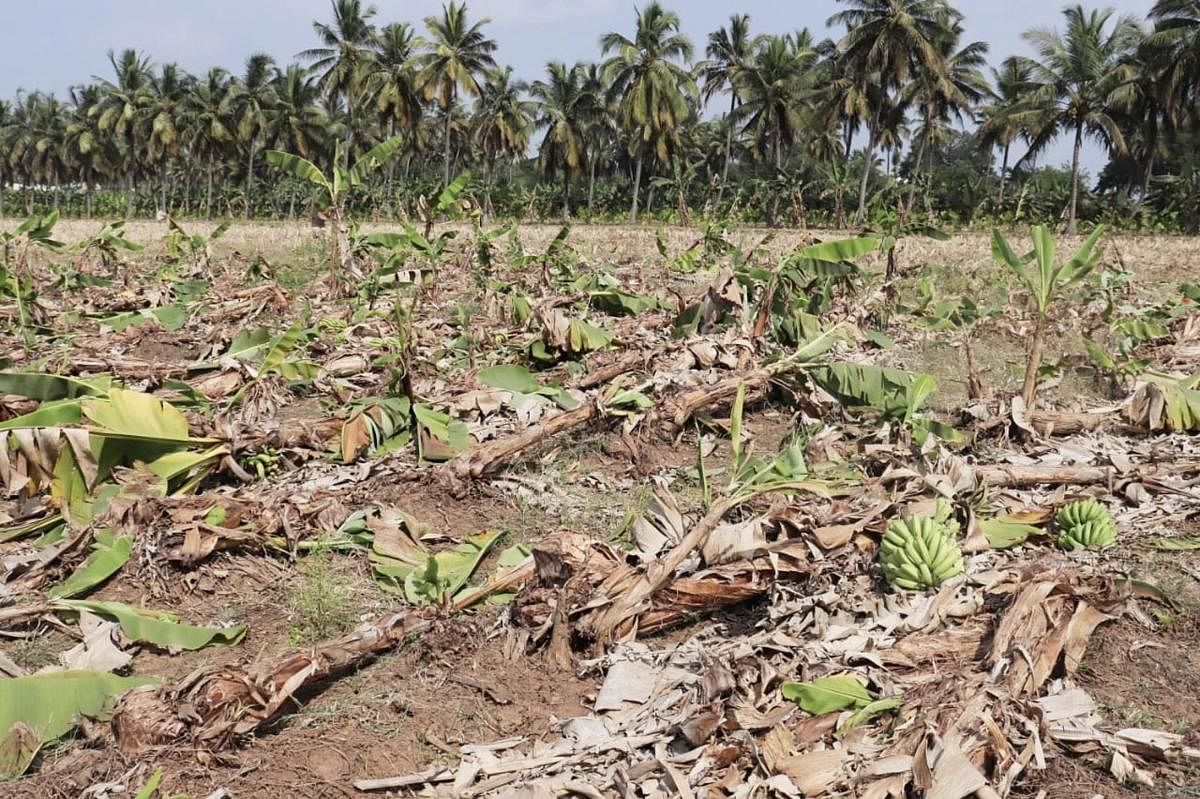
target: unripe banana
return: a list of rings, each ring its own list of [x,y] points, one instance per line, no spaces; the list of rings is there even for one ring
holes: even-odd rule
[[[891,521],[884,535],[880,547],[880,559],[885,577],[896,587],[911,590],[923,590],[935,587],[963,571],[962,555],[953,532],[935,518],[927,517],[913,517]],[[948,506],[938,508],[939,515],[952,520]]]
[[[1060,547],[1068,551],[1079,549],[1104,550],[1114,546],[1116,542],[1116,524],[1105,507],[1093,498],[1069,503],[1058,512],[1056,519],[1060,533],[1058,541]]]

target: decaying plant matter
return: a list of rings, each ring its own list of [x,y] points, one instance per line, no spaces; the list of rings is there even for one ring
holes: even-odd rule
[[[206,239],[169,220],[161,247],[138,248],[136,225],[104,227],[76,247],[59,247],[52,217],[23,225],[17,292],[1,289],[0,386],[0,634],[22,646],[0,646],[0,694],[40,699],[0,703],[0,773],[44,785],[77,734],[94,750],[163,766],[162,785],[193,752],[219,780],[231,749],[287,747],[311,714],[389,661],[403,685],[465,686],[521,712],[518,730],[476,724],[478,740],[428,738],[448,758],[399,775],[367,763],[346,780],[362,790],[450,788],[466,795],[501,795],[517,785],[583,795],[1005,796],[1036,786],[1047,757],[1066,757],[1143,782],[1198,754],[1171,731],[1120,725],[1076,675],[1100,624],[1154,634],[1157,616],[1183,612],[1137,571],[1149,546],[1188,554],[1199,470],[1190,360],[1200,329],[1188,289],[1146,305],[1114,300],[1097,233],[1060,266],[1048,231],[1034,230],[1034,253],[1020,257],[997,235],[994,254],[1032,294],[1033,337],[1009,305],[949,296],[906,249],[904,273],[883,274],[894,239],[807,235],[792,246],[713,229],[681,255],[663,232],[660,259],[581,250],[570,227],[541,232],[530,250],[526,227],[486,228],[465,178],[425,205],[424,228],[361,229],[349,219],[355,172],[380,167],[391,144],[325,176],[298,158],[272,153],[271,161],[327,191],[333,238],[312,275],[287,275],[286,259],[226,253],[236,225]],[[584,683],[585,704],[531,738],[528,721],[545,715],[542,697],[502,691],[535,667]],[[1059,324],[1121,356],[1106,367],[1057,350]],[[458,672],[488,647],[504,653],[496,686]],[[1029,341],[1024,385],[1016,385],[991,349],[1015,350]],[[1096,402],[1073,402],[1081,379],[1104,387]],[[354,688],[355,702],[394,704],[402,700]]]

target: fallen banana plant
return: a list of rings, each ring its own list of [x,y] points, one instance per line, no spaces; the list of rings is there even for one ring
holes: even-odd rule
[[[440,618],[436,609],[422,608],[390,612],[336,640],[285,653],[279,657],[250,666],[227,665],[191,675],[173,686],[143,687],[124,696],[113,713],[113,729],[122,752],[131,756],[174,741],[187,740],[204,749],[226,748],[267,727],[321,683],[359,667],[378,656],[412,640],[413,636],[430,628]],[[461,611],[493,595],[512,590],[526,582],[534,571],[531,556],[497,574],[480,587],[459,594],[449,605],[450,612]]]

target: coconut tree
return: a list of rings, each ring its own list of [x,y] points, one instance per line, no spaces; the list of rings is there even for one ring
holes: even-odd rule
[[[99,129],[107,135],[112,136],[119,152],[119,168],[127,181],[127,216],[132,214],[137,173],[144,145],[144,111],[148,104],[151,78],[151,67],[149,59],[128,48],[117,57],[111,49],[107,55],[114,74],[113,80],[95,78],[100,82],[103,99],[91,111],[96,114]]]
[[[481,96],[483,91],[480,78],[496,66],[493,54],[497,44],[483,33],[483,26],[491,20],[484,18],[472,24],[468,19],[466,4],[452,1],[444,5],[441,16],[429,16],[424,20],[429,36],[424,53],[418,59],[421,68],[417,75],[416,84],[427,100],[436,100],[444,117],[443,186],[449,186],[451,173],[451,139],[453,114],[460,91],[476,97]]]
[[[367,78],[367,90],[374,99],[375,108],[390,138],[398,133],[407,134],[411,146],[423,111],[421,95],[416,86],[416,71],[415,63],[419,42],[413,28],[405,23],[395,23],[382,27],[379,37],[379,49],[370,66],[371,70]],[[395,161],[390,159],[387,166],[386,190],[389,202],[392,202]],[[406,170],[412,158],[414,147],[405,147]]]
[[[739,90],[743,103],[732,114],[751,137],[761,158],[771,157],[776,169],[782,168],[784,147],[793,145],[802,127],[802,110],[807,101],[809,90],[806,80],[817,57],[811,45],[811,37],[805,32],[799,38],[771,36],[761,39],[751,61],[739,74]]]
[[[1200,120],[1200,0],[1158,0],[1152,8],[1149,15],[1154,24],[1154,30],[1147,38],[1147,45],[1165,55],[1160,61],[1165,67],[1162,76],[1168,118],[1177,125],[1186,114]]]
[[[313,22],[313,28],[322,45],[300,52],[299,57],[309,62],[313,70],[319,74],[319,86],[331,98],[340,98],[345,104],[347,116],[352,120],[359,106],[379,45],[376,29],[370,21],[377,11],[374,5],[363,6],[360,0],[332,0],[332,23]],[[346,130],[347,139],[346,158],[350,157],[355,141],[355,127],[351,123]]]
[[[729,94],[729,107],[721,181],[715,201],[720,204],[728,178],[728,173],[732,155],[734,126],[732,117],[739,103],[739,93],[738,88],[742,73],[749,64],[754,54],[755,40],[750,33],[750,16],[745,14],[733,14],[728,26],[719,28],[709,34],[706,50],[707,60],[698,65],[697,71],[703,86],[702,98],[705,103],[710,102],[714,96],[723,92]]]
[[[317,160],[317,154],[327,143],[329,129],[328,118],[319,103],[321,90],[317,80],[305,69],[293,64],[283,71],[277,70],[273,81],[275,97],[275,103],[269,117],[269,126],[265,133],[266,144],[269,148],[299,155],[308,160]],[[293,189],[289,195],[288,216],[294,218],[296,193]]]
[[[242,75],[233,81],[226,96],[226,104],[231,113],[236,142],[245,149],[246,165],[245,190],[245,217],[249,218],[251,210],[255,157],[264,137],[270,128],[272,115],[278,100],[274,78],[274,61],[270,56],[258,52],[248,58]]]
[[[491,191],[496,164],[501,160],[513,161],[523,156],[528,149],[533,127],[534,104],[523,97],[529,87],[524,82],[513,80],[511,66],[488,72],[474,118],[473,139],[484,164],[487,208],[491,214]]]
[[[593,211],[597,169],[603,162],[608,169],[611,165],[617,134],[616,116],[617,112],[617,99],[607,90],[603,65],[595,62],[577,65],[581,92],[578,115],[581,120],[589,172],[588,181],[587,203],[589,212]]]
[[[160,209],[166,213],[168,209],[168,168],[171,160],[179,154],[181,143],[180,128],[192,78],[175,64],[164,64],[157,75],[151,78],[146,110],[147,118],[147,147],[146,152],[148,165],[157,164],[160,183]]]
[[[1115,115],[1134,100],[1135,90],[1132,81],[1136,75],[1127,58],[1140,41],[1141,33],[1136,21],[1126,16],[1114,18],[1114,11],[1109,8],[1089,11],[1078,5],[1064,9],[1065,28],[1063,32],[1049,28],[1032,29],[1023,35],[1039,55],[1031,64],[1036,86],[1019,119],[1040,121],[1026,158],[1037,155],[1063,132],[1073,134],[1073,150],[1067,232],[1074,233],[1076,228],[1080,158],[1084,137],[1097,139],[1112,152],[1123,153],[1127,145]]]
[[[856,225],[865,219],[868,183],[885,111],[894,104],[894,95],[917,73],[945,74],[944,58],[934,43],[939,34],[945,5],[941,0],[842,0],[849,7],[831,16],[827,22],[831,25],[844,25],[848,31],[839,43],[842,65],[854,89],[853,94],[861,96],[869,110],[867,118],[867,142],[860,185]]]
[[[999,147],[1002,153],[997,200],[997,206],[1003,203],[1008,178],[1011,146],[1019,139],[1030,140],[1031,132],[1028,123],[1021,115],[1022,105],[1033,91],[1034,85],[1032,66],[1026,58],[1009,57],[1002,62],[1000,68],[991,70],[995,88],[991,95],[991,101],[980,109],[980,123],[976,134],[981,144],[991,152]]]
[[[629,143],[629,150],[635,161],[630,220],[636,222],[644,158],[648,150],[662,164],[668,163],[678,141],[679,127],[694,113],[688,98],[696,96],[696,84],[686,65],[693,53],[689,39],[680,32],[680,20],[678,14],[666,10],[656,1],[637,12],[633,39],[618,32],[607,33],[601,39],[602,53],[610,56],[604,67],[612,95],[621,98],[618,107],[618,122]]]
[[[546,131],[538,150],[538,163],[543,173],[549,177],[560,175],[562,180],[562,202],[564,219],[569,218],[569,179],[581,170],[587,154],[587,127],[593,108],[586,81],[586,68],[578,63],[570,68],[560,62],[549,62],[546,67],[546,79],[534,81],[529,88],[536,110],[536,126]]]
[[[10,178],[10,166],[6,155],[12,151],[12,143],[17,134],[12,104],[5,100],[0,100],[0,220],[5,217],[4,193]]]
[[[217,160],[222,158],[228,146],[234,139],[233,123],[227,98],[231,85],[231,78],[223,68],[213,68],[192,84],[184,104],[183,117],[184,141],[190,155],[204,164],[206,184],[204,214],[211,219],[215,167]]]
[[[985,66],[988,44],[978,41],[959,46],[963,31],[963,14],[947,7],[939,15],[939,23],[933,43],[940,57],[939,62],[914,74],[913,79],[902,91],[906,102],[919,109],[922,122],[904,214],[910,214],[914,203],[918,180],[931,137],[938,123],[948,121],[952,118],[961,124],[965,116],[990,93],[990,89],[981,69]]]

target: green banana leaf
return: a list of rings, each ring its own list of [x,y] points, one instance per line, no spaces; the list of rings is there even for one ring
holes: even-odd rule
[[[802,709],[811,714],[818,715],[850,708],[864,708],[872,704],[873,698],[860,681],[852,676],[845,675],[819,678],[809,682],[785,682],[781,687],[781,693],[784,698],[798,703]]]
[[[110,389],[112,377],[108,376],[86,379],[82,379],[46,373],[18,372],[0,372],[0,394],[13,394],[40,401],[50,401],[102,395]]]
[[[43,402],[39,407],[28,413],[0,423],[0,431],[14,429],[56,427],[78,424],[82,419],[81,403],[79,399],[64,399]]]
[[[6,768],[19,767],[20,771],[0,773],[3,777],[17,777],[27,766],[33,755],[26,757],[31,739],[20,734],[13,736],[13,729],[22,730],[21,725],[35,736],[38,747],[63,736],[74,727],[79,717],[98,717],[110,702],[131,688],[157,683],[157,678],[137,676],[122,677],[107,672],[87,671],[63,671],[0,679],[0,731],[4,736],[0,747],[7,750],[0,758]],[[26,750],[13,758],[10,747]]]
[[[152,644],[169,649],[196,650],[213,643],[231,645],[239,643],[245,635],[246,627],[241,625],[224,628],[201,627],[180,623],[171,614],[128,605],[118,602],[75,600],[61,600],[53,604],[57,608],[76,611],[85,610],[119,623],[125,636],[133,641]]]
[[[100,529],[96,531],[92,552],[81,566],[63,582],[49,590],[49,595],[53,600],[66,599],[86,593],[104,582],[123,567],[130,557],[133,540],[131,536],[117,536],[109,529]]]

